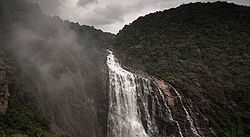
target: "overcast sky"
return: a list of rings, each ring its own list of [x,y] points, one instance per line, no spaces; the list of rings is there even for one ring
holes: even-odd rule
[[[74,22],[78,22],[81,24],[93,26],[107,32],[117,33],[121,29],[122,29],[125,24],[128,24],[139,17],[153,12],[179,6],[179,5],[187,3],[201,1],[199,2],[215,1],[213,0],[32,0],[38,3],[45,13],[52,15],[59,15],[63,19],[69,20]],[[250,5],[250,0],[227,0],[228,2],[232,2],[243,5]]]

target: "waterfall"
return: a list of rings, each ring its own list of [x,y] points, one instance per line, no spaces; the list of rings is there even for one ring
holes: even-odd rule
[[[139,115],[139,110],[137,104],[136,81],[136,76],[132,73],[127,71],[121,67],[119,63],[114,56],[110,50],[107,59],[107,64],[109,68],[110,90],[109,94],[110,100],[108,126],[109,130],[108,131],[108,137],[148,137],[148,136],[142,124],[142,122]]]
[[[137,85],[138,99],[140,103],[141,101],[142,108],[141,108],[144,112],[146,124],[146,132],[149,134],[157,133],[158,132],[158,128],[156,124],[155,117],[155,106],[153,105],[151,105],[151,108],[149,108],[149,97],[150,95],[152,99],[152,103],[151,104],[155,104],[155,102],[154,98],[152,96],[152,92],[154,92],[150,84],[151,82],[147,79],[142,77],[138,77],[137,80]],[[151,110],[151,114],[150,115],[149,109]],[[143,90],[140,90],[140,88],[143,88]],[[142,81],[142,83],[138,82],[141,81]],[[157,102],[159,102],[160,101],[155,101]],[[141,113],[140,115],[142,115]]]
[[[149,77],[134,74],[122,68],[117,59],[116,59],[111,51],[108,51],[109,53],[107,57],[107,63],[109,70],[109,102],[108,127],[108,137],[152,137],[156,133],[160,133],[159,129],[161,128],[161,133],[166,134],[182,137],[187,135],[182,133],[182,129],[185,127],[181,127],[178,121],[173,118],[171,110],[168,104],[168,100],[165,96],[162,90],[158,87],[157,82],[153,79]],[[190,123],[190,129],[195,135],[200,136],[197,131],[194,124],[193,120],[187,110],[183,104],[182,98],[177,90],[169,84],[169,87],[173,89],[177,96],[180,101],[181,106],[180,110],[182,110],[186,116],[187,121]],[[173,125],[177,127],[177,132],[165,133],[160,124],[164,119],[170,121]],[[167,125],[168,128],[171,125]]]
[[[166,107],[169,112],[169,119],[175,123],[176,123],[178,130],[180,136],[183,137],[183,136],[179,122],[173,119],[172,113],[166,102],[164,102],[164,106]],[[165,99],[165,98],[161,90],[159,89],[158,89],[160,92],[161,97],[164,99]]]
[[[199,137],[200,137],[199,133],[197,132],[199,131],[197,131],[192,118],[189,113],[185,107],[183,103],[182,98],[179,93],[173,86],[169,85],[173,90],[174,88],[174,90],[178,97],[181,103],[182,107],[185,112],[186,116],[186,118],[189,122],[190,124],[190,128],[193,133],[194,134]]]

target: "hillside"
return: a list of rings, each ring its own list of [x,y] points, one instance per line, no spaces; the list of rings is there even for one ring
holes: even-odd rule
[[[150,14],[139,18],[129,25],[125,26],[116,36],[91,27],[63,20],[56,16],[52,17],[45,15],[38,5],[26,0],[1,0],[0,5],[0,137],[85,137],[130,136],[147,136],[146,134],[158,137],[167,136],[194,136],[199,135],[225,137],[250,137],[250,17],[250,7],[237,5],[224,2],[206,3],[193,3],[184,5],[171,9]],[[131,128],[131,114],[137,124],[137,128],[140,132]],[[106,49],[113,49],[114,56],[110,50],[108,54]],[[117,62],[116,56],[122,65]]]
[[[246,137],[250,136],[250,101],[250,33],[250,8],[245,6],[241,6],[224,2],[216,2],[214,3],[192,3],[168,10],[154,13],[139,18],[129,25],[127,25],[117,34],[114,46],[115,53],[123,63],[135,69],[144,71],[154,76],[156,76],[174,85],[181,93],[185,97],[192,100],[193,104],[189,104],[200,111],[209,118],[210,123],[216,131],[219,137],[237,137]]]
[[[108,90],[107,86],[106,61],[106,48],[109,46],[114,35],[103,32],[92,27],[81,25],[67,21],[64,21],[58,17],[51,17],[43,14],[38,5],[25,0],[9,0],[0,2],[0,85],[0,98],[1,102],[0,107],[0,136],[41,137],[48,137],[53,136],[57,137],[69,135],[75,137],[90,136],[94,137],[106,134],[107,108],[107,95]]]

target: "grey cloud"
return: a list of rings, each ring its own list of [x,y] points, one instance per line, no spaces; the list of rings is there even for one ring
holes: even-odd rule
[[[124,19],[126,15],[127,14],[140,11],[145,7],[145,4],[139,3],[132,4],[130,5],[116,4],[110,3],[112,4],[108,4],[104,7],[96,7],[93,11],[95,15],[96,16],[90,16],[89,18],[85,19],[85,22],[87,22],[93,25],[99,25],[97,26],[104,25],[108,25],[116,23],[124,23],[125,21]]]
[[[127,0],[125,1],[115,0],[60,0],[32,0],[37,1],[44,11],[53,15],[59,15],[64,19],[68,19],[72,21],[80,22],[81,24],[92,25],[101,29],[107,29],[103,31],[115,30],[112,28],[122,28],[124,24],[131,22],[139,16],[143,15],[160,10],[168,9],[174,7],[176,7],[182,4],[193,2],[207,2],[218,1],[216,0]],[[246,5],[250,5],[250,0],[225,0],[229,2],[233,2],[237,4]],[[63,10],[58,10],[64,6]]]
[[[114,22],[115,21],[107,20],[102,17],[92,16],[94,17],[87,17],[83,20],[81,21],[87,24],[88,25],[100,26],[104,25],[113,24]]]
[[[88,5],[94,3],[98,3],[98,0],[78,0],[77,5],[80,6],[86,7]]]
[[[110,4],[111,5],[107,5],[104,7],[97,7],[93,9],[93,15],[89,15],[82,19],[82,22],[86,23],[90,25],[100,26],[113,24],[117,22],[124,22],[124,14],[125,14],[128,12],[124,9],[126,8],[122,5]]]
[[[115,4],[112,4],[108,5],[103,8],[98,8],[94,9],[94,12],[98,15],[104,16],[103,17],[104,19],[114,21],[122,21],[120,22],[124,21],[123,19],[123,15],[127,12],[124,7],[125,6]]]
[[[56,15],[60,14],[59,12],[59,8],[62,3],[63,5],[63,0],[30,0],[37,3],[38,3],[41,8],[42,8],[45,13]]]

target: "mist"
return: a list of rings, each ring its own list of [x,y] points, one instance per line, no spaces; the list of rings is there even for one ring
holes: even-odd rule
[[[29,79],[29,88],[25,91],[32,96],[30,101],[34,104],[33,107],[36,111],[40,115],[49,122],[51,126],[57,126],[65,131],[72,136],[77,137],[89,136],[94,137],[100,137],[105,129],[102,124],[105,124],[105,115],[103,111],[97,112],[98,108],[106,109],[106,98],[102,96],[107,93],[106,74],[105,62],[106,52],[102,46],[104,42],[98,42],[98,38],[94,38],[86,32],[95,30],[91,30],[94,28],[87,27],[88,31],[80,31],[80,25],[61,20],[59,17],[52,17],[44,15],[38,7],[25,1],[12,1],[11,5],[6,4],[4,8],[6,20],[10,17],[15,20],[8,29],[9,33],[9,37],[6,41],[5,47],[8,47],[8,51],[12,53],[21,67],[22,72],[25,78]],[[103,115],[102,119],[97,115]],[[9,9],[19,9],[15,11]]]
[[[0,136],[75,137],[126,137],[173,136],[204,136],[208,137],[233,135],[240,136],[249,136],[249,77],[249,20],[250,7],[236,4],[250,5],[244,0],[233,0],[227,1],[237,3],[217,2],[209,3],[215,0],[197,0],[201,2],[180,5],[184,3],[196,2],[196,0],[179,0],[175,1],[159,0],[133,0],[115,2],[111,0],[1,0],[0,4],[0,67],[2,78],[0,78]],[[124,26],[116,35],[104,32],[93,27],[93,25],[112,32],[116,32]],[[68,19],[80,23],[74,23],[64,19]],[[92,26],[81,25],[79,24],[87,24]],[[129,25],[123,25],[132,21]],[[174,8],[169,10],[163,9]]]

